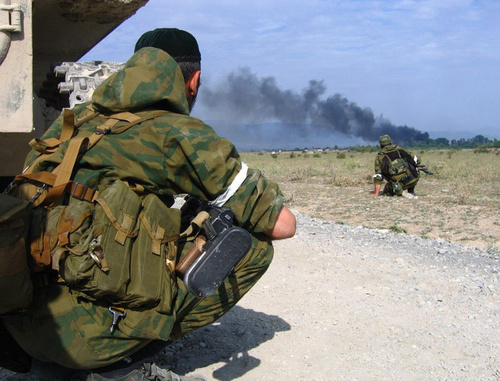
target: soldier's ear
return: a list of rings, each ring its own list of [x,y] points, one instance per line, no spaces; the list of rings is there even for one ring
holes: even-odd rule
[[[200,83],[200,79],[201,71],[197,70],[192,73],[190,77],[186,83],[186,93],[190,95],[192,97],[196,97]]]

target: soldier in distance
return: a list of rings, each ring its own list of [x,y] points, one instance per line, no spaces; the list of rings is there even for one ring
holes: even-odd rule
[[[382,135],[379,139],[380,150],[376,156],[374,165],[375,175],[373,176],[374,182],[374,189],[372,195],[377,196],[381,194],[388,196],[401,196],[404,194],[413,197],[415,188],[420,178],[420,174],[417,166],[420,165],[420,159],[393,143],[389,135]],[[382,192],[381,189],[384,180],[387,182]]]

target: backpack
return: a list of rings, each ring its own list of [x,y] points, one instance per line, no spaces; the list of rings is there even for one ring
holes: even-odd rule
[[[385,154],[382,160],[382,173],[389,182],[401,185],[403,187],[411,182],[418,177],[418,172],[411,156],[404,151],[398,149]]]
[[[72,110],[64,110],[62,133],[56,143],[37,140],[31,142],[32,147],[44,147],[35,162],[48,157],[57,151],[65,141],[69,141],[61,164],[51,172],[30,172],[30,168],[16,177],[11,185],[0,197],[0,316],[23,312],[31,303],[34,288],[46,284],[48,277],[67,284],[75,294],[80,295],[89,300],[101,300],[113,306],[133,308],[152,308],[161,313],[171,313],[171,301],[175,294],[175,262],[176,252],[174,242],[179,236],[181,220],[180,210],[167,207],[156,195],[151,193],[141,197],[128,183],[117,180],[106,188],[97,191],[71,180],[74,167],[83,153],[98,143],[104,132],[114,134],[120,133],[141,122],[162,115],[164,111],[152,112],[142,118],[132,113],[112,114],[89,138],[73,137],[75,129],[99,114],[95,112],[76,124]],[[126,125],[114,127],[120,121]]]

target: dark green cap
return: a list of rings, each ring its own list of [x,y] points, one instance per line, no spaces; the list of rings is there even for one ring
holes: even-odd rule
[[[156,29],[145,33],[140,37],[136,43],[134,52],[135,52],[144,47],[152,47],[160,49],[168,53],[178,62],[201,62],[201,55],[196,38],[188,32],[175,28],[158,28]]]
[[[389,135],[384,135],[379,138],[379,144],[382,146],[386,146],[392,144],[392,141]]]

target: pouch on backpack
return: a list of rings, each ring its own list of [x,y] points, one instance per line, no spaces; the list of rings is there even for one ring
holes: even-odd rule
[[[156,310],[161,313],[171,313],[171,301],[175,294],[176,287],[175,276],[176,246],[174,242],[179,236],[181,215],[180,210],[167,207],[155,194],[149,194],[142,200],[142,209],[138,221],[138,234],[133,245],[131,255],[131,280],[127,288],[127,296],[124,302],[133,307],[140,307],[149,305],[156,306]]]
[[[398,159],[394,160],[390,163],[389,172],[391,179],[394,179],[395,181],[399,181],[409,173],[409,167],[406,161],[402,158],[396,158]]]
[[[180,227],[180,211],[166,207],[156,195],[151,194],[142,199],[124,182],[117,180],[100,194],[94,205],[84,201],[72,200],[67,206],[54,208],[48,220],[52,231],[56,230],[59,237],[67,238],[65,246],[60,243],[52,249],[53,261],[57,266],[62,279],[74,290],[89,300],[104,300],[113,305],[130,308],[151,308],[156,306],[164,312],[169,312],[174,290],[174,280],[168,267],[167,259],[175,261],[175,252],[172,241],[177,238]],[[60,212],[56,208],[65,208]]]
[[[11,314],[20,312],[26,308],[31,303],[33,292],[33,287],[28,264],[28,258],[27,243],[32,205],[31,203],[6,194],[0,194],[0,315]]]
[[[112,303],[125,297],[127,284],[130,278],[130,255],[132,239],[137,233],[135,227],[141,204],[140,198],[124,183],[120,181],[116,181],[102,192],[94,204],[83,201],[71,200],[59,217],[57,224],[58,236],[64,230],[69,231],[66,245],[59,244],[53,251],[53,262],[58,263],[59,273],[63,279],[72,289],[83,292],[88,299],[95,300],[101,299]],[[79,215],[88,217],[86,219],[74,218]]]

